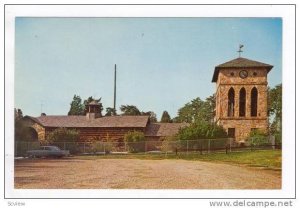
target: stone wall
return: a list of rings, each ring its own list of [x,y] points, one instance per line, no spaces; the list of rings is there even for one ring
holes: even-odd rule
[[[45,140],[46,132],[44,127],[39,124],[28,118],[23,118],[24,123],[27,127],[31,127],[32,128],[37,132],[38,138],[39,141],[43,141]]]
[[[251,129],[257,129],[267,132],[268,123],[266,119],[237,119],[233,120],[229,119],[223,119],[219,121],[219,125],[223,126],[223,127],[227,132],[228,130],[228,128],[235,128],[235,132],[236,138],[234,139],[238,142],[245,142],[246,139],[249,138],[249,135],[251,131]]]

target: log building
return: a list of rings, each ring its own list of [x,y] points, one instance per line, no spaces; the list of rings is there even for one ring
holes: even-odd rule
[[[106,116],[102,117],[100,113],[100,104],[95,101],[93,101],[86,106],[87,111],[85,116],[67,116],[61,115],[57,116],[49,115],[42,115],[38,117],[25,116],[24,120],[27,126],[31,129],[33,137],[40,141],[44,140],[50,132],[58,128],[74,129],[79,130],[80,137],[80,141],[84,142],[94,140],[105,141],[108,137],[111,141],[118,142],[123,142],[125,134],[131,131],[140,131],[144,133],[147,140],[156,141],[160,140],[166,137],[175,135],[179,130],[179,129],[188,125],[184,123],[150,123],[149,116]]]

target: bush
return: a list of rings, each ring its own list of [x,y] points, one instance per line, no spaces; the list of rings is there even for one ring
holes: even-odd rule
[[[203,121],[199,121],[199,122],[194,123],[189,126],[179,130],[179,132],[177,135],[178,140],[191,140],[206,139],[227,138],[227,134],[225,130],[221,127],[215,124],[212,124],[208,122]]]
[[[161,150],[165,152],[170,152],[168,151],[174,152],[177,150],[175,149],[180,149],[181,145],[179,141],[178,141],[176,137],[172,136],[168,137],[166,137],[162,142]]]
[[[131,131],[133,132],[129,132],[124,135],[124,139],[125,143],[128,148],[129,152],[144,152],[145,150],[145,137],[143,132],[137,131]]]
[[[63,149],[66,147],[72,154],[78,152],[78,147],[76,143],[77,142],[79,141],[79,131],[78,131],[74,129],[60,128],[58,128],[48,134],[45,141],[45,144],[54,145],[58,146]]]
[[[255,131],[251,131],[250,136],[249,140],[248,138],[248,143],[252,146],[257,146],[264,145],[268,144],[267,135],[266,133],[260,130],[253,130]]]

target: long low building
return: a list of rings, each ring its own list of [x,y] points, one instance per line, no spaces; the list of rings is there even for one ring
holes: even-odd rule
[[[96,140],[103,141],[108,138],[112,141],[116,141],[120,142],[124,141],[124,135],[131,131],[140,131],[144,133],[147,140],[160,140],[166,137],[173,136],[178,133],[179,129],[188,125],[185,123],[151,123],[149,117],[150,116],[106,116],[102,117],[98,112],[98,103],[92,102],[87,107],[88,110],[85,116],[67,116],[61,115],[57,116],[49,115],[42,115],[38,117],[25,116],[23,119],[26,124],[31,130],[33,136],[36,140],[43,141],[49,133],[58,128],[75,129],[79,131],[80,137],[80,141],[87,141]]]

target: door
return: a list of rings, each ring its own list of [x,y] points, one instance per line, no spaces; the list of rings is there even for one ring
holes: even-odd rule
[[[228,128],[228,137],[231,138],[235,138],[235,128]]]

